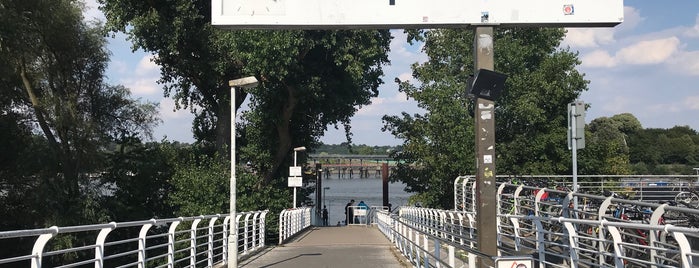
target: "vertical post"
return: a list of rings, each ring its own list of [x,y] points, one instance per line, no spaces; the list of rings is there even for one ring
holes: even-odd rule
[[[494,109],[494,102],[483,98],[476,98],[476,104],[474,116],[475,120],[476,155],[477,161],[476,186],[477,204],[476,209],[478,234],[477,239],[478,250],[486,255],[497,256],[497,232],[495,224],[496,218],[495,150]],[[494,70],[493,27],[488,27],[476,27],[474,38],[474,50],[475,70],[483,69]],[[494,266],[493,260],[486,258],[478,258],[478,267],[490,267]]]
[[[570,144],[571,142],[572,156],[572,168],[573,192],[578,193],[577,160],[577,128],[577,121],[578,119],[576,115],[578,111],[576,111],[576,104],[571,104],[570,110],[572,114],[570,115],[571,125],[571,139]],[[574,195],[573,204],[574,215],[577,215],[578,205],[578,197]]]
[[[296,186],[294,186],[293,189],[293,208],[297,208],[297,201],[296,203],[297,197]],[[294,167],[298,166],[297,165],[297,152],[298,151],[294,150]]]
[[[323,224],[322,220],[321,207],[322,201],[324,198],[324,196],[321,196],[321,190],[323,189],[322,184],[322,173],[321,164],[317,163],[316,165],[315,163],[316,179],[316,203],[315,201],[316,207],[316,218],[318,222],[319,222],[322,227]]]
[[[231,86],[230,115],[231,138],[230,145],[230,152],[231,156],[230,163],[230,170],[231,174],[230,181],[230,202],[229,206],[231,221],[228,242],[228,268],[233,268],[237,267],[237,235],[238,229],[236,224],[235,226],[236,208],[236,178],[235,161],[236,157],[235,150],[236,131],[235,122],[235,116],[236,112],[235,107],[236,88]]]
[[[382,163],[382,186],[383,206],[388,208],[389,204],[388,180],[389,175],[388,172],[388,164],[386,163]]]

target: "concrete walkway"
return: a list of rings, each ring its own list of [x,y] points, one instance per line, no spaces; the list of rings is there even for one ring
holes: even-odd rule
[[[368,226],[342,226],[338,227],[312,227],[307,231],[301,234],[285,244],[274,247],[239,263],[239,267],[286,267],[290,268],[341,267],[370,267],[399,268],[412,266],[396,251],[390,242],[376,227]]]

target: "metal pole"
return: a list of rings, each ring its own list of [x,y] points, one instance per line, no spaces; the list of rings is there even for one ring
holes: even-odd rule
[[[576,115],[577,113],[576,109],[576,105],[573,103],[571,106],[570,112],[571,110],[572,115],[568,115],[571,117],[571,142],[572,156],[573,188],[573,192],[578,192],[577,164],[577,121],[578,119]],[[577,211],[578,207],[578,197],[574,195],[573,206],[574,211]],[[577,213],[573,214],[577,216]]]
[[[296,188],[294,185],[293,190],[293,208],[297,208],[296,203]],[[297,152],[298,151],[294,150],[294,167],[298,166],[297,165]]]
[[[495,165],[495,128],[494,101],[477,97],[475,103],[475,128],[477,168],[476,179],[476,193],[477,205],[476,209],[478,234],[477,241],[478,251],[489,256],[497,256],[497,230],[495,225],[497,209],[496,202],[496,195],[497,191],[495,181],[496,174]],[[486,27],[476,27],[474,38],[474,65],[476,72],[480,69],[494,70],[493,26]],[[485,268],[494,266],[494,260],[487,258],[478,258],[477,267]]]
[[[230,168],[231,175],[230,180],[230,213],[228,245],[228,268],[237,268],[237,235],[238,229],[236,219],[236,179],[235,160],[236,156],[235,151],[235,140],[236,136],[235,119],[235,87],[231,87],[230,114],[231,127],[230,148],[231,153]]]

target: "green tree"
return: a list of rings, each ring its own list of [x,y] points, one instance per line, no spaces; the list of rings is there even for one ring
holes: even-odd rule
[[[132,0],[100,0],[111,30],[128,32],[135,48],[158,54],[154,61],[161,66],[161,81],[165,86],[165,94],[174,97],[178,106],[192,108],[195,113],[194,130],[198,141],[215,145],[221,158],[225,158],[228,152],[227,145],[230,139],[230,101],[228,81],[242,76],[255,75],[261,83],[258,87],[247,92],[237,89],[235,107],[239,107],[248,94],[252,94],[250,110],[243,115],[244,121],[238,125],[242,159],[252,162],[261,174],[260,187],[270,183],[272,179],[283,177],[283,163],[289,163],[292,148],[298,146],[315,147],[328,125],[342,124],[348,132],[350,119],[360,106],[369,104],[370,98],[376,96],[382,73],[381,65],[387,62],[390,37],[389,31],[233,31],[218,29],[211,26],[211,1],[205,0],[146,1]]]
[[[566,149],[566,105],[576,99],[582,91],[587,89],[587,82],[575,68],[580,63],[576,53],[557,48],[565,33],[562,29],[514,28],[498,28],[495,32],[494,45],[495,70],[508,75],[505,92],[496,102],[496,161],[498,174],[560,174],[569,171],[570,154]],[[426,63],[413,65],[413,75],[420,83],[417,87],[406,81],[399,81],[400,90],[417,101],[419,106],[428,112],[422,115],[384,116],[386,130],[403,141],[403,151],[393,155],[403,162],[392,175],[392,180],[403,180],[407,185],[407,192],[421,192],[422,201],[426,206],[449,208],[453,203],[453,181],[456,176],[475,173],[473,120],[473,102],[466,97],[465,90],[468,77],[473,71],[472,43],[473,31],[439,29],[427,31],[412,31],[408,41],[424,41],[424,50],[430,59]]]
[[[109,54],[104,48],[106,44],[101,26],[84,23],[82,16],[82,4],[78,1],[58,0],[54,1],[2,1],[3,21],[9,24],[1,26],[0,58],[4,64],[1,71],[2,93],[12,100],[11,110],[20,111],[41,134],[47,149],[42,152],[50,156],[38,160],[48,160],[42,163],[41,176],[31,177],[40,181],[36,183],[49,210],[47,224],[68,225],[83,223],[82,219],[93,218],[98,208],[93,197],[100,192],[91,188],[94,184],[90,176],[98,173],[104,160],[103,151],[109,143],[125,138],[147,134],[157,121],[155,105],[141,103],[130,98],[129,92],[125,87],[109,85],[102,81]]]
[[[591,121],[586,132],[586,147],[579,152],[580,170],[582,174],[608,174],[613,175],[630,174],[631,170],[629,157],[628,134],[636,133],[641,127],[640,122],[632,115],[626,113],[621,115],[616,115],[610,118],[606,117],[597,118]]]

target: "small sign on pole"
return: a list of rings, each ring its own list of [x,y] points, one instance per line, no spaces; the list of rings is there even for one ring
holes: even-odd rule
[[[585,103],[581,101],[578,101],[568,104],[568,134],[567,132],[568,147],[571,151],[574,148],[581,149],[585,148]],[[573,147],[573,141],[576,144]]]
[[[292,166],[289,168],[289,172],[290,176],[295,177],[300,177],[302,174],[302,167],[298,166]]]
[[[288,177],[288,187],[302,187],[302,177]]]

